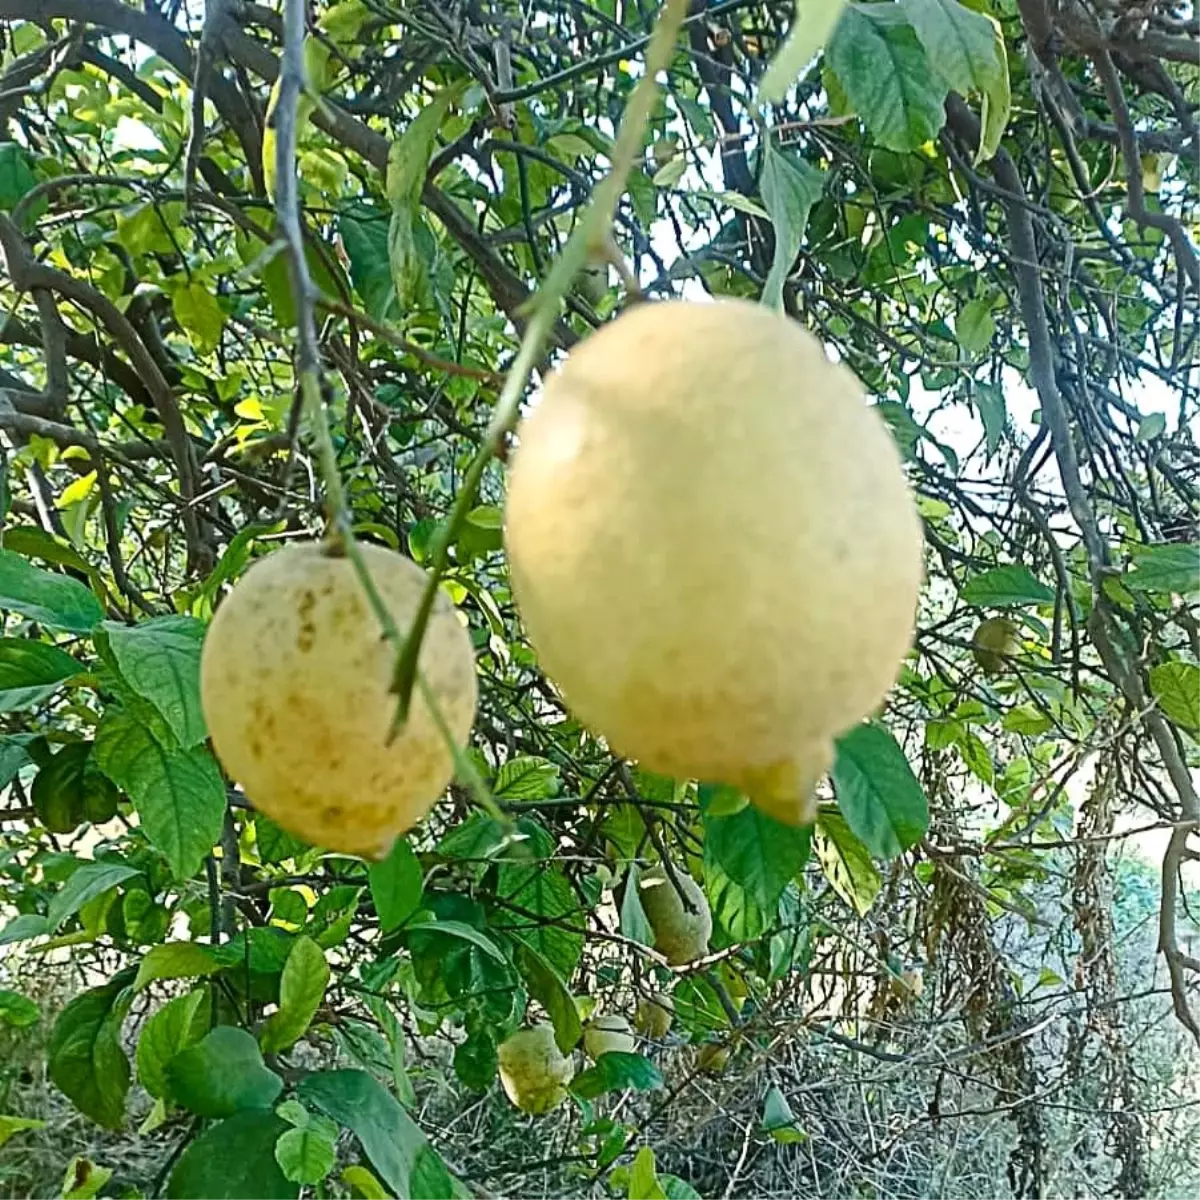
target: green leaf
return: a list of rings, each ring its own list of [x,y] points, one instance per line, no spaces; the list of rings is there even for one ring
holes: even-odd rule
[[[497,772],[492,792],[496,798],[507,800],[539,800],[556,796],[559,788],[559,768],[554,764],[543,759],[531,757],[517,757],[502,764]]]
[[[583,935],[570,926],[581,926],[580,901],[561,869],[546,863],[521,864],[505,863],[498,870],[497,894],[521,911],[512,913],[509,919],[509,933],[537,950],[564,979],[571,977],[582,953]]]
[[[7,212],[12,210],[23,197],[36,186],[37,182],[32,170],[28,156],[21,146],[11,141],[0,142],[0,210]],[[29,219],[36,218],[41,212],[30,212]],[[42,203],[41,210],[46,206]]]
[[[128,987],[133,975],[132,970],[124,970],[103,986],[84,991],[70,1001],[58,1016],[47,1046],[48,1069],[51,1079],[84,1115],[105,1128],[119,1129],[123,1123],[125,1102],[130,1082],[130,1066],[120,1042],[120,1028],[132,997]]]
[[[1003,31],[998,21],[989,16],[992,29],[994,53],[1001,68],[989,87],[983,92],[981,110],[981,133],[980,144],[974,159],[976,164],[990,160],[999,149],[1011,112],[1011,88],[1006,45]]]
[[[0,789],[7,788],[18,775],[22,769],[32,762],[26,747],[30,735],[17,735],[15,736],[0,736]]]
[[[68,1163],[60,1190],[63,1200],[93,1200],[110,1180],[114,1173],[112,1169],[98,1166],[89,1159],[82,1156],[75,1156]]]
[[[932,68],[942,76],[951,88],[965,96],[971,93],[984,94],[992,89],[999,75],[1006,70],[1006,64],[996,56],[993,24],[985,14],[968,9],[955,0],[901,0],[901,5],[925,50]]]
[[[1135,436],[1135,441],[1142,443],[1151,441],[1161,436],[1166,430],[1166,418],[1164,413],[1149,413],[1140,420]]]
[[[200,703],[199,680],[201,650],[205,630],[203,623],[189,617],[169,616],[148,620],[132,627],[105,621],[103,628],[120,674],[133,692],[150,702],[168,724],[182,748],[187,749],[207,738],[207,729]]]
[[[571,1086],[571,1092],[584,1099],[593,1099],[610,1091],[631,1088],[642,1090],[653,1090],[663,1087],[663,1078],[660,1071],[650,1060],[637,1053],[610,1052],[601,1055],[594,1065],[576,1077]]]
[[[166,1064],[165,1077],[169,1096],[172,1100],[200,1116],[214,1118],[226,1117],[244,1109],[266,1109],[272,1105],[282,1089],[283,1080],[266,1067],[254,1037],[246,1030],[232,1026],[218,1026],[198,1042],[183,1049]]]
[[[879,725],[863,723],[838,740],[836,757],[832,773],[838,805],[850,828],[876,857],[890,859],[917,842],[929,826],[929,812],[926,797],[903,752],[890,733]]]
[[[1200,733],[1200,666],[1190,662],[1176,661],[1161,664],[1152,668],[1149,673],[1150,690],[1157,701],[1160,709],[1174,724],[1193,733]]]
[[[1022,565],[1008,565],[990,569],[968,580],[959,593],[965,603],[983,608],[999,608],[1038,604],[1052,604],[1056,593],[1035,578],[1028,568]]]
[[[80,664],[68,654],[54,646],[46,643],[22,638],[0,638],[0,714],[38,706],[56,693],[63,682],[80,672]]]
[[[19,915],[5,925],[0,934],[0,946],[15,943],[50,933],[49,923],[44,916],[34,913],[25,913]]]
[[[806,1135],[797,1128],[794,1115],[781,1090],[773,1085],[768,1091],[764,1100],[762,1127],[778,1144],[789,1144],[805,1141]]]
[[[35,567],[22,557],[8,550],[0,550],[0,608],[18,612],[45,628],[80,634],[88,632],[104,615],[100,602],[86,586],[74,578]]]
[[[291,1129],[281,1135],[275,1147],[275,1158],[285,1177],[291,1181],[299,1184],[314,1185],[326,1178],[336,1162],[335,1138],[331,1138],[327,1129],[316,1125]]]
[[[385,191],[391,205],[418,205],[439,130],[451,104],[462,94],[463,84],[457,82],[442,89],[409,123],[400,137],[393,141],[389,149],[386,171]]]
[[[85,863],[75,870],[58,893],[54,895],[48,907],[47,918],[49,931],[54,932],[70,917],[74,915],[88,902],[114,888],[124,881],[140,873],[137,869],[120,863],[101,861]]]
[[[498,1066],[498,1051],[494,1038],[486,1028],[476,1028],[456,1047],[453,1057],[453,1064],[456,1075],[466,1086],[477,1092],[485,1092],[496,1077]]]
[[[478,930],[462,922],[451,920],[423,920],[406,926],[408,933],[426,932],[453,937],[470,942],[499,963],[507,963],[505,956],[492,940]]]
[[[979,298],[967,302],[960,311],[955,321],[955,332],[961,347],[970,355],[980,355],[990,347],[995,331],[995,322],[991,314],[991,299]],[[930,0],[935,3],[939,0]]]
[[[170,942],[153,947],[145,954],[139,967],[134,984],[134,990],[139,991],[155,980],[202,977],[214,974],[223,968],[208,946],[190,942]]]
[[[357,204],[338,217],[338,232],[349,259],[351,280],[369,315],[379,320],[388,319],[396,303],[396,293],[393,285],[388,252],[390,214],[372,206]]]
[[[164,854],[176,879],[190,879],[221,835],[226,803],[224,785],[218,768],[210,753],[202,746],[186,750],[166,748],[155,739],[144,724],[117,710],[108,710],[98,726],[93,753],[100,768],[119,787],[129,795],[139,815],[144,832],[154,846]]]
[[[1007,409],[1003,390],[997,385],[985,382],[977,382],[974,386],[973,402],[984,427],[986,456],[991,459],[998,448],[1007,424]]]
[[[172,310],[176,320],[199,354],[206,355],[215,350],[219,344],[226,319],[226,315],[210,288],[197,280],[174,287],[172,294]]]
[[[169,1200],[292,1200],[299,1195],[299,1187],[285,1177],[275,1158],[274,1149],[279,1138],[290,1127],[272,1111],[242,1111],[209,1129],[189,1144],[172,1172],[166,1191]]]
[[[654,1152],[649,1146],[643,1146],[638,1151],[629,1169],[627,1194],[628,1200],[667,1200],[658,1178]]]
[[[406,1196],[416,1200],[451,1200],[456,1193],[450,1174],[419,1128],[394,1097],[366,1072],[352,1070],[314,1072],[300,1083],[297,1092],[301,1099],[352,1131],[358,1139],[373,1168],[396,1196]]]
[[[147,1092],[155,1098],[165,1098],[168,1092],[166,1069],[171,1060],[182,1050],[200,1041],[208,1031],[209,994],[203,987],[171,999],[146,1020],[138,1039],[135,1059],[138,1079]]]
[[[846,0],[795,0],[795,13],[785,42],[777,50],[759,84],[759,99],[762,104],[778,104],[804,69],[825,44],[843,12]]]
[[[419,906],[423,890],[423,875],[419,861],[405,838],[399,838],[393,845],[387,857],[371,865],[369,871],[369,886],[381,930],[387,932],[401,925]]]
[[[700,1193],[687,1182],[674,1174],[664,1173],[659,1176],[659,1181],[667,1200],[702,1200]]]
[[[389,1200],[389,1194],[375,1176],[363,1166],[349,1166],[342,1171],[340,1177],[342,1182],[365,1200]]]
[[[862,917],[869,911],[881,887],[881,878],[866,847],[852,831],[839,810],[824,806],[820,811],[817,820],[816,853],[824,875],[837,894]]]
[[[15,1028],[27,1028],[37,1023],[41,1017],[41,1011],[35,1003],[20,993],[6,989],[0,989],[0,1022]]]
[[[514,961],[532,996],[546,1009],[554,1026],[556,1042],[563,1053],[569,1053],[579,1042],[582,1031],[577,1005],[565,983],[548,961],[528,944],[517,943],[514,950]]]
[[[715,818],[705,815],[705,854],[713,856],[732,880],[745,890],[754,904],[764,911],[773,912],[786,886],[801,870],[810,856],[811,828],[799,828],[783,824],[751,805],[732,816]]]
[[[16,1133],[41,1129],[46,1127],[47,1122],[43,1120],[24,1118],[8,1115],[0,1115],[0,1149],[2,1149],[11,1137]]]
[[[945,122],[946,82],[930,69],[928,58],[912,27],[900,15],[898,5],[849,4],[826,47],[826,63],[879,145],[898,151],[915,150],[936,137]]]
[[[1200,590],[1200,545],[1159,544],[1138,549],[1135,553],[1134,569],[1120,578],[1126,587],[1134,591],[1190,594]]]
[[[268,1018],[261,1035],[263,1049],[268,1052],[276,1052],[290,1047],[306,1032],[323,999],[330,976],[330,968],[323,952],[318,944],[307,936],[298,936],[293,944],[281,976],[279,1009]]]
[[[811,207],[821,196],[824,185],[824,174],[800,158],[776,148],[768,141],[760,184],[761,196],[770,215],[775,234],[773,262],[763,292],[762,303],[781,310],[783,301],[783,287],[802,245]]]

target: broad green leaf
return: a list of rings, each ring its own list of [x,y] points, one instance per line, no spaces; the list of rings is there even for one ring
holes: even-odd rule
[[[58,1016],[47,1046],[47,1060],[50,1078],[86,1117],[107,1128],[119,1129],[123,1123],[125,1102],[130,1082],[130,1066],[120,1041],[121,1026],[132,995],[128,988],[133,976],[132,970],[124,970],[103,986],[84,991],[71,1000]]]
[[[26,747],[29,734],[16,736],[0,736],[0,789],[7,788],[13,779],[17,777],[21,770],[32,762]]]
[[[59,892],[54,895],[48,907],[47,918],[50,932],[56,931],[69,917],[74,915],[91,900],[114,888],[126,880],[139,874],[139,870],[124,864],[106,861],[84,863],[73,872]]]
[[[795,0],[795,12],[785,41],[777,50],[759,84],[759,102],[767,104],[779,104],[804,69],[824,46],[842,13],[846,0]]]
[[[620,1052],[610,1052],[601,1055],[594,1065],[584,1071],[574,1079],[570,1089],[574,1094],[584,1099],[593,1099],[610,1091],[631,1088],[642,1090],[653,1090],[663,1087],[663,1075],[650,1060],[640,1054]]]
[[[487,1028],[474,1028],[456,1048],[453,1057],[453,1064],[456,1075],[466,1086],[477,1092],[485,1092],[496,1078],[498,1063],[498,1052],[495,1040]]]
[[[397,301],[388,256],[389,213],[373,206],[357,204],[343,212],[338,219],[338,232],[350,263],[351,280],[369,315],[379,320],[388,319]]]
[[[117,710],[108,710],[98,726],[93,753],[98,765],[113,782],[129,795],[139,815],[144,832],[154,846],[164,854],[177,880],[192,877],[221,834],[226,802],[224,785],[218,768],[210,753],[202,746],[187,750],[166,748],[155,739],[144,724]]]
[[[762,911],[773,912],[781,894],[791,880],[801,871],[810,854],[811,828],[785,825],[750,805],[733,816],[716,818],[705,816],[705,854],[714,857],[733,881],[746,890],[749,897]]]
[[[925,49],[933,69],[944,78],[951,88],[965,96],[972,93],[985,94],[993,88],[999,75],[1007,68],[996,54],[993,22],[984,14],[972,10],[953,0],[901,0],[901,6]]]
[[[862,723],[838,740],[833,775],[838,805],[850,828],[876,858],[894,858],[923,837],[929,825],[929,812],[926,797],[903,752],[890,733],[879,725]]]
[[[1189,594],[1200,591],[1200,545],[1159,544],[1142,548],[1135,552],[1134,570],[1120,577],[1125,586],[1134,591]]]
[[[17,916],[7,923],[0,932],[0,946],[16,943],[50,933],[49,921],[44,916],[34,913],[25,913]]]
[[[261,1036],[263,1050],[275,1052],[288,1048],[305,1033],[322,1001],[330,976],[329,965],[319,945],[309,937],[299,936],[293,943],[281,976],[279,1008],[268,1019]]]
[[[392,143],[389,149],[386,171],[385,190],[389,202],[394,206],[401,204],[415,205],[419,202],[422,189],[436,142],[437,135],[451,104],[455,102],[463,90],[460,82],[442,89],[409,123],[401,136]]]
[[[810,211],[813,205],[821,196],[824,184],[824,174],[797,156],[776,148],[768,142],[760,184],[762,198],[770,215],[775,234],[773,262],[763,292],[762,303],[781,310],[783,301],[783,287],[802,245]]]
[[[1035,578],[1028,568],[1022,565],[1009,565],[990,569],[969,579],[959,594],[965,603],[984,608],[999,608],[1054,603],[1055,593]]]
[[[22,147],[13,141],[0,141],[0,210],[7,212],[12,210],[25,194],[32,190],[38,183],[31,167],[28,155]],[[35,217],[40,214],[34,212],[29,215]]]
[[[766,220],[770,220],[770,214],[756,201],[737,192],[721,191],[712,191],[705,189],[696,189],[683,193],[687,196],[710,201],[715,204],[727,207]]]
[[[89,631],[104,615],[100,602],[86,586],[74,578],[35,567],[24,558],[8,550],[0,550],[0,609],[18,612],[47,629],[83,634]]]
[[[948,86],[930,67],[927,56],[912,27],[904,20],[895,4],[849,4],[828,43],[825,60],[850,102],[879,144],[897,151],[914,151],[937,136],[945,122],[944,103]]]
[[[506,864],[499,868],[497,894],[516,908],[508,920],[510,934],[530,945],[544,957],[564,979],[571,978],[583,949],[582,920],[579,899],[561,869],[548,863]]]
[[[1160,664],[1152,668],[1149,673],[1150,689],[1164,715],[1181,728],[1193,733],[1200,733],[1200,666],[1190,662],[1177,661]]]
[[[702,1200],[700,1193],[682,1178],[670,1173],[661,1173],[659,1177],[659,1182],[663,1190],[666,1200]]]
[[[578,1009],[574,999],[563,980],[547,960],[528,944],[518,943],[514,950],[514,961],[532,996],[546,1009],[554,1026],[556,1042],[563,1053],[569,1053],[578,1044],[582,1031]]]
[[[226,1117],[244,1109],[268,1109],[282,1090],[283,1080],[266,1067],[254,1037],[246,1030],[232,1026],[218,1026],[193,1045],[186,1046],[167,1062],[164,1073],[169,1098],[200,1116],[214,1118]]]
[[[369,887],[381,929],[386,933],[400,925],[419,907],[423,889],[423,876],[420,864],[407,840],[403,837],[396,840],[386,858],[371,865],[369,872]]]
[[[991,301],[983,297],[966,302],[955,320],[955,330],[960,346],[970,356],[982,354],[990,347],[995,331],[995,322],[991,314]]]
[[[326,1178],[336,1162],[336,1143],[325,1128],[313,1126],[291,1129],[281,1135],[275,1147],[275,1158],[286,1179],[299,1184],[314,1185]]]
[[[227,316],[210,288],[197,280],[177,286],[172,293],[172,310],[176,320],[200,355],[207,355],[218,347]]]
[[[765,1097],[761,1124],[764,1132],[768,1133],[778,1144],[789,1144],[805,1141],[806,1135],[797,1128],[794,1115],[781,1090],[773,1085],[768,1091]]]
[[[496,798],[507,800],[538,800],[557,796],[559,787],[559,768],[554,764],[545,760],[532,757],[518,757],[501,764],[491,791]]]
[[[201,1040],[209,1030],[209,994],[203,987],[183,995],[172,998],[147,1019],[139,1035],[135,1057],[138,1080],[150,1095],[156,1098],[165,1098],[168,1090],[166,1068],[177,1053]]]
[[[0,1023],[6,1024],[14,1028],[27,1028],[37,1023],[41,1017],[41,1011],[35,1003],[20,993],[7,989],[0,989]]]
[[[416,1200],[452,1200],[455,1192],[449,1172],[420,1129],[393,1096],[368,1074],[353,1069],[310,1073],[299,1085],[297,1092],[300,1099],[352,1131],[358,1139],[373,1168],[395,1196],[406,1196]]]
[[[470,942],[498,962],[503,963],[507,961],[501,951],[489,937],[465,923],[452,920],[424,920],[407,925],[407,932],[412,933],[426,932],[458,938]]]
[[[299,1195],[299,1186],[285,1177],[275,1158],[274,1149],[279,1138],[290,1127],[273,1112],[251,1110],[240,1112],[208,1129],[187,1146],[170,1176],[166,1192],[169,1200],[292,1200]]]
[[[1140,420],[1135,436],[1135,441],[1142,443],[1151,441],[1161,436],[1166,431],[1167,423],[1164,413],[1157,412],[1148,414]]]
[[[212,949],[207,946],[190,942],[170,942],[150,948],[146,953],[139,966],[133,989],[139,991],[155,980],[202,977],[214,974],[221,969],[223,964],[216,958]]]
[[[838,809],[823,806],[817,818],[815,846],[817,855],[823,873],[836,893],[861,917],[866,915],[879,891],[882,881],[867,848],[851,830]]]
[[[148,620],[132,627],[105,621],[103,628],[121,676],[132,691],[151,703],[167,723],[183,748],[187,749],[203,741],[208,734],[200,703],[199,674],[204,625],[191,617],[169,616]]]
[[[47,643],[21,638],[0,638],[0,714],[38,706],[57,692],[64,681],[79,673],[80,665],[75,659],[56,647]]]

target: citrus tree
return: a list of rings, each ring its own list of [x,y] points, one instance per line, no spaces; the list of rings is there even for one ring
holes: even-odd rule
[[[1151,1132],[1196,1047],[1200,932],[1183,870],[1197,855],[1200,692],[1197,400],[1197,23],[1190,5],[1022,0],[590,0],[205,0],[0,0],[0,529],[3,1032],[91,1128],[63,1195],[452,1197],[531,1188],[648,1197],[865,1186],[1042,1195],[1081,1175],[1135,1196],[1197,1179],[1194,1143]],[[666,395],[690,436],[656,433],[649,470],[629,471],[618,445],[588,487],[525,494],[519,566],[549,580],[547,544],[579,564],[563,587],[515,586],[505,542],[507,480],[523,449],[517,421],[564,360],[610,382],[598,411],[634,396],[617,438]],[[734,762],[763,721],[738,680],[780,679],[831,745],[783,804],[765,801],[760,777],[685,778],[656,772],[646,723],[673,712],[660,743],[693,717],[670,698],[701,675],[716,704],[704,736]],[[598,340],[649,304],[749,300],[812,332],[874,410],[846,460],[824,458],[833,369],[818,356],[794,368],[729,322],[654,350]],[[330,683],[317,717],[289,707],[264,666],[282,629],[307,637],[304,589],[240,587],[305,542],[355,617],[319,627]],[[908,505],[920,516],[924,583],[907,656],[886,662],[887,700],[837,707],[862,674],[824,668],[909,631],[904,578],[876,568],[906,538]],[[719,549],[754,601],[727,607],[719,659],[673,663],[645,640],[713,608],[713,523],[745,500],[746,517]],[[351,690],[382,662],[391,728],[429,794],[407,803],[412,773],[373,774],[386,737],[356,741],[378,698]],[[609,663],[648,662],[625,735],[583,697]],[[801,425],[782,474],[768,432],[754,443],[736,403],[763,391]],[[12,1071],[3,1075],[0,1154],[51,1136]],[[796,526],[817,563],[862,562],[863,586],[836,605],[827,569],[792,562],[771,530]],[[839,479],[885,475],[895,455],[910,489],[861,512],[839,499]],[[967,1165],[935,1155],[979,1114],[1007,1130]],[[572,638],[552,624],[566,588],[604,625],[604,638]],[[629,516],[654,488],[673,512],[669,555]],[[1112,852],[1147,830],[1159,835],[1153,884]],[[289,781],[260,802],[235,742]],[[753,445],[734,478],[706,474],[708,447]],[[670,602],[649,621],[616,603],[650,581]],[[241,634],[204,657],[214,613]],[[717,1112],[726,1120],[707,1157],[695,1153]],[[474,672],[425,669],[461,653]]]

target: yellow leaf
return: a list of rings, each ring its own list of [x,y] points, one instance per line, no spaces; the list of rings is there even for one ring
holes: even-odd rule
[[[91,493],[95,485],[97,477],[96,471],[92,471],[77,479],[67,486],[56,501],[56,507],[61,510],[66,508],[75,503],[85,500]]]

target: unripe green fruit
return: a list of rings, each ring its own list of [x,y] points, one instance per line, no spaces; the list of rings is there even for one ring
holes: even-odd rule
[[[640,878],[639,895],[643,909],[655,936],[655,946],[673,966],[685,964],[707,955],[712,928],[711,912],[703,891],[697,882],[687,873],[676,868],[674,874],[680,888],[687,898],[692,911],[686,909],[678,891],[660,865],[645,872]]]
[[[595,1060],[607,1053],[633,1053],[636,1049],[636,1042],[629,1023],[624,1017],[612,1015],[599,1017],[591,1021],[584,1031],[583,1040],[584,1049],[589,1058]]]
[[[661,993],[656,993],[648,997],[639,998],[636,1008],[634,1024],[638,1031],[648,1038],[657,1040],[666,1036],[672,1025],[675,1008],[671,997]]]
[[[972,650],[976,661],[987,675],[996,675],[1004,671],[1010,659],[1019,655],[1022,645],[1019,627],[1010,618],[994,617],[984,620],[976,629],[972,638]]]
[[[498,1047],[499,1073],[503,1089],[511,1102],[521,1111],[534,1115],[540,1115],[558,1106],[566,1096],[568,1086],[574,1074],[572,1060],[560,1052],[552,1025],[542,1023],[515,1033]]]

